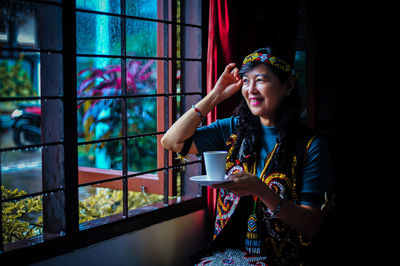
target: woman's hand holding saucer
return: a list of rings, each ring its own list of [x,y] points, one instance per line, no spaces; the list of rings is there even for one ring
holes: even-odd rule
[[[260,189],[266,189],[267,187],[258,177],[254,175],[244,171],[238,173],[230,175],[227,180],[231,181],[220,184],[212,185],[211,187],[220,189],[224,189],[232,192],[238,196],[242,196],[253,195],[258,196],[260,192]]]

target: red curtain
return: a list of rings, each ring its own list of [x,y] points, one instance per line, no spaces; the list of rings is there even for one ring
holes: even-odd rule
[[[210,0],[209,5],[209,21],[208,40],[207,63],[207,94],[211,91],[217,81],[219,73],[222,73],[224,67],[232,61],[231,45],[230,38],[230,28],[228,0]],[[207,193],[207,201],[209,213],[212,220],[214,222],[215,209],[215,205],[217,194],[217,189],[208,188]],[[214,108],[207,116],[208,123],[214,122],[217,118],[217,108]]]

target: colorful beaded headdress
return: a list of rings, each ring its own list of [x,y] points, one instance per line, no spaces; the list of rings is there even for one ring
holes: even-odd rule
[[[247,64],[247,63],[255,61],[258,62],[267,63],[283,71],[288,72],[292,69],[290,65],[284,61],[274,56],[268,55],[269,54],[257,53],[253,53],[247,56],[246,56],[243,62],[243,65]]]

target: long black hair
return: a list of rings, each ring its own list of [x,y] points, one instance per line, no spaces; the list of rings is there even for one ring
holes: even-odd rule
[[[288,169],[290,155],[294,150],[296,129],[300,122],[300,111],[301,106],[299,96],[295,87],[292,92],[284,97],[281,102],[275,115],[275,126],[278,131],[277,141],[278,145],[276,152],[272,160],[271,165],[273,170],[284,169]],[[261,146],[262,136],[262,132],[260,118],[252,114],[243,96],[241,102],[233,114],[239,117],[237,128],[238,141],[235,151],[237,154],[243,141],[241,161],[248,163],[254,162],[256,154]],[[287,83],[290,76],[294,75],[294,71],[286,72],[268,64],[254,61],[246,64],[240,69],[239,73],[242,78],[245,73],[250,71],[260,64],[265,64],[273,74],[275,74],[281,83]],[[293,67],[294,61],[294,51],[290,49],[267,47],[259,49],[254,52],[273,55],[289,64]],[[237,155],[236,153],[233,157],[234,159]]]

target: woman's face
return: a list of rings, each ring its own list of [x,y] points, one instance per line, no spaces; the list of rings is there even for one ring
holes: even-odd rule
[[[244,74],[243,79],[242,93],[253,115],[259,116],[263,125],[272,126],[274,125],[274,115],[280,103],[287,93],[291,91],[293,79],[283,85],[274,73],[264,64],[260,64],[248,72]]]

